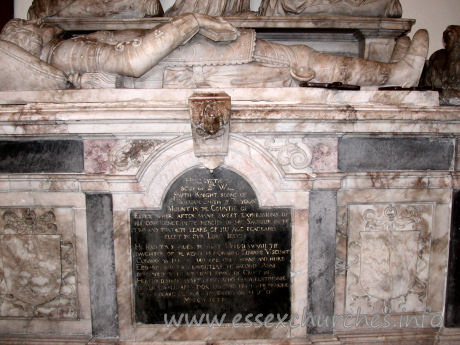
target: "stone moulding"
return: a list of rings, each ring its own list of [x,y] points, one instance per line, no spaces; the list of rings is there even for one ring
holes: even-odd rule
[[[326,108],[330,106],[345,106],[349,108],[359,106],[367,106],[372,107],[384,106],[415,107],[420,111],[420,107],[439,107],[439,94],[434,91],[358,91],[350,91],[332,90],[317,88],[300,88],[245,88],[199,89],[199,93],[216,93],[225,92],[231,97],[233,105],[239,108],[243,106],[256,107],[270,104],[277,107],[289,105],[314,105],[318,108]],[[155,109],[164,106],[174,106],[180,108],[188,107],[188,100],[196,90],[191,89],[99,89],[97,90],[57,90],[52,92],[44,91],[0,92],[0,105],[43,104],[52,103],[56,109],[61,108],[69,110],[67,104],[71,103],[88,104],[98,103],[102,108],[117,105],[124,105],[120,109],[129,110],[131,106]],[[42,108],[34,106],[27,109],[26,115],[32,115]],[[127,102],[130,104],[120,104]]]
[[[384,31],[398,33],[401,35],[410,31],[415,22],[414,19],[381,18],[361,17],[333,16],[310,17],[310,16],[270,17],[250,16],[236,16],[224,17],[227,21],[236,26],[242,28],[280,28],[341,29],[355,29],[364,30],[376,33]],[[83,31],[106,30],[131,29],[149,29],[163,23],[169,22],[172,19],[163,17],[163,18],[118,19],[114,18],[45,18],[44,23],[56,25],[67,31]]]

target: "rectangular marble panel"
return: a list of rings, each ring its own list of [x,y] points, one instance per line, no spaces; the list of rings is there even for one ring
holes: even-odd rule
[[[77,291],[77,279],[74,228],[74,217],[72,209],[60,208],[0,208],[0,318],[69,319],[75,319],[79,317],[79,309]]]
[[[454,157],[454,140],[445,138],[386,138],[347,137],[339,139],[338,152],[338,160],[339,170],[345,172],[374,171],[403,170],[451,170]]]
[[[308,315],[314,316],[314,319],[320,318],[331,317],[334,315],[334,295],[335,263],[336,241],[336,227],[337,197],[335,191],[311,191],[310,196],[309,233],[308,250],[309,256],[308,261],[309,265],[308,282]],[[307,329],[308,333],[313,334],[325,334],[334,332],[331,323],[325,323],[321,326],[310,324]]]
[[[118,316],[116,294],[115,262],[114,253],[113,216],[112,196],[108,194],[86,194],[86,208],[88,239],[88,259],[90,279],[90,286],[93,335],[97,337],[118,337]]]
[[[26,141],[23,140],[19,141],[0,141],[0,173],[39,173],[43,172],[54,173],[78,173],[83,171],[83,145],[82,141],[76,140],[40,140]]]
[[[455,191],[453,196],[452,217],[450,243],[450,252],[448,273],[447,288],[446,305],[445,326],[451,328],[456,328],[460,327],[460,190]]]
[[[434,213],[433,204],[357,204],[348,206],[348,228],[346,297],[345,312],[353,315],[360,314],[377,314],[423,312],[426,307],[432,307],[427,303],[429,291],[429,270],[432,247],[431,238]]]

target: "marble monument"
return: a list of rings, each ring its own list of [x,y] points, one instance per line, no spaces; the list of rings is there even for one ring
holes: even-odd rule
[[[438,91],[409,88],[417,84],[427,53],[427,33],[421,30],[412,38],[394,39],[409,31],[412,21],[392,18],[330,17],[306,21],[299,16],[213,18],[200,12],[168,18],[45,18],[40,21],[11,21],[1,33],[0,157],[0,345],[211,345],[359,345],[451,345],[460,343],[459,252],[460,197],[459,106],[440,106]],[[264,39],[244,24],[247,19],[265,29],[276,23],[298,29],[313,24],[339,31],[357,25],[366,33],[378,31],[388,51],[382,63],[363,58],[322,53],[301,42],[289,46]],[[328,89],[322,84],[338,81],[362,86],[361,90]],[[70,25],[95,25],[94,33],[63,32]],[[335,1],[358,8],[391,2],[377,1]]]

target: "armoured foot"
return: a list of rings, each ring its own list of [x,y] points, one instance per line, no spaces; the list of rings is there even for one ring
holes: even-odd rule
[[[429,37],[426,30],[418,30],[415,34],[405,56],[401,58],[401,60],[392,64],[389,78],[384,86],[400,86],[406,88],[417,86],[419,82],[428,52],[429,42]]]
[[[390,62],[399,62],[407,53],[411,44],[411,39],[407,36],[403,36],[396,40],[395,48],[394,48]]]

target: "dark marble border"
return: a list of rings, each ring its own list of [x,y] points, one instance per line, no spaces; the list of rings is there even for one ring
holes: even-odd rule
[[[337,202],[337,195],[336,191],[311,191],[310,196],[309,225],[308,272],[308,302],[307,309],[308,315],[313,317],[317,321],[319,316],[323,322],[327,316],[331,321],[334,314],[335,261],[336,253],[336,224]],[[310,334],[332,334],[333,330],[332,323],[330,322],[321,326],[309,324],[306,331]]]
[[[453,168],[454,150],[454,140],[447,138],[434,138],[420,137],[414,138],[410,137],[386,138],[356,137],[345,137],[339,139],[338,150],[338,162],[339,170],[343,172],[378,171],[405,170],[437,170],[445,171]]]
[[[98,337],[109,338],[118,336],[118,316],[116,294],[116,283],[113,230],[113,207],[111,194],[86,194],[86,210],[88,242],[88,257],[90,284],[91,308],[93,336]]]
[[[456,328],[460,327],[460,190],[456,190],[453,194],[452,216],[451,229],[450,248],[446,299],[446,305],[445,326],[449,328]]]
[[[79,140],[34,140],[26,141],[22,140],[20,141],[0,141],[0,173],[79,173],[84,171],[84,155],[83,142]]]

